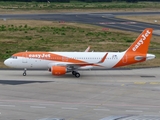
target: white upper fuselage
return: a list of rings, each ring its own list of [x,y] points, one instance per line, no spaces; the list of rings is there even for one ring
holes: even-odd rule
[[[72,64],[80,63],[82,60],[83,64],[84,62],[89,63],[94,63],[99,66],[96,66],[92,65],[92,67],[90,66],[91,67],[86,66],[86,68],[98,68],[102,69],[107,68],[111,68],[117,64],[122,58],[124,54],[124,52],[108,52],[108,54],[105,59],[103,63],[98,63],[104,56],[107,52],[49,52],[45,53],[41,52],[24,52],[23,56],[12,56],[12,57],[7,59],[4,63],[8,66],[16,68],[26,68],[41,69],[45,69],[49,68],[54,65],[58,65],[61,64],[63,65],[68,64]],[[59,55],[57,56],[52,56],[48,54],[51,54],[49,53]],[[26,53],[29,53],[28,57],[24,54]],[[79,69],[84,68],[85,68],[84,65],[83,67],[79,67]],[[124,64],[127,60],[128,59],[124,59]],[[72,60],[78,60],[79,62],[76,61],[76,63]]]

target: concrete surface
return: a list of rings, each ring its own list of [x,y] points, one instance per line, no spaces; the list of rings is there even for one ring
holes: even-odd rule
[[[160,98],[159,94],[160,90],[160,73],[159,75],[160,68],[148,68],[146,69],[122,70],[89,71],[78,71],[82,74],[80,78],[76,78],[69,73],[69,74],[62,76],[53,76],[47,71],[27,71],[28,76],[22,76],[23,71],[19,70],[0,70],[0,116],[1,120],[37,120],[45,118],[63,118],[66,120],[98,120],[109,116],[120,115],[148,115],[152,116],[156,115],[160,115]]]

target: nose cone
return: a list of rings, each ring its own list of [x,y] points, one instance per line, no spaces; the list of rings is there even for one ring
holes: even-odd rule
[[[6,66],[10,66],[10,63],[8,59],[7,58],[4,62],[4,63]]]

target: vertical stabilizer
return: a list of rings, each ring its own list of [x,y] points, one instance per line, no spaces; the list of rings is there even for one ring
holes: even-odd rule
[[[127,50],[126,52],[130,52],[128,53],[133,52],[135,53],[136,52],[143,54],[147,54],[149,45],[150,43],[151,38],[153,30],[152,28],[146,28],[138,37],[134,42]]]
[[[148,59],[147,55],[148,49],[150,42],[153,30],[152,28],[146,28],[138,37],[128,49],[124,52],[123,51],[123,56],[120,60],[114,67],[118,67],[128,65],[139,62],[142,62]],[[155,54],[152,58],[154,57],[155,59]]]

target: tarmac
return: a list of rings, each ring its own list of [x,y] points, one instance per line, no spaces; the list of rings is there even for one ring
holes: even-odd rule
[[[134,115],[160,116],[160,98],[159,94],[160,90],[160,73],[159,75],[160,68],[158,67],[156,68],[133,69],[129,70],[121,69],[115,70],[93,71],[80,71],[81,77],[76,79],[70,72],[63,76],[53,76],[50,72],[42,70],[38,71],[34,70],[27,71],[27,76],[22,76],[23,70],[0,70],[0,116],[1,120],[38,120],[48,118],[63,118],[66,120],[99,120],[106,117],[111,116]]]
[[[53,21],[57,21],[60,23],[64,23],[68,22],[77,23],[90,24],[104,27],[103,30],[107,30],[111,28],[117,29],[121,30],[132,31],[140,33],[146,28],[153,28],[154,30],[153,35],[155,35],[160,36],[160,25],[156,24],[147,23],[130,20],[121,19],[116,17],[117,16],[143,16],[148,15],[152,17],[154,15],[160,15],[160,12],[104,12],[100,13],[51,13],[45,14],[41,13],[37,14],[0,14],[0,20],[2,20],[6,21],[12,19],[32,20],[42,20]]]

